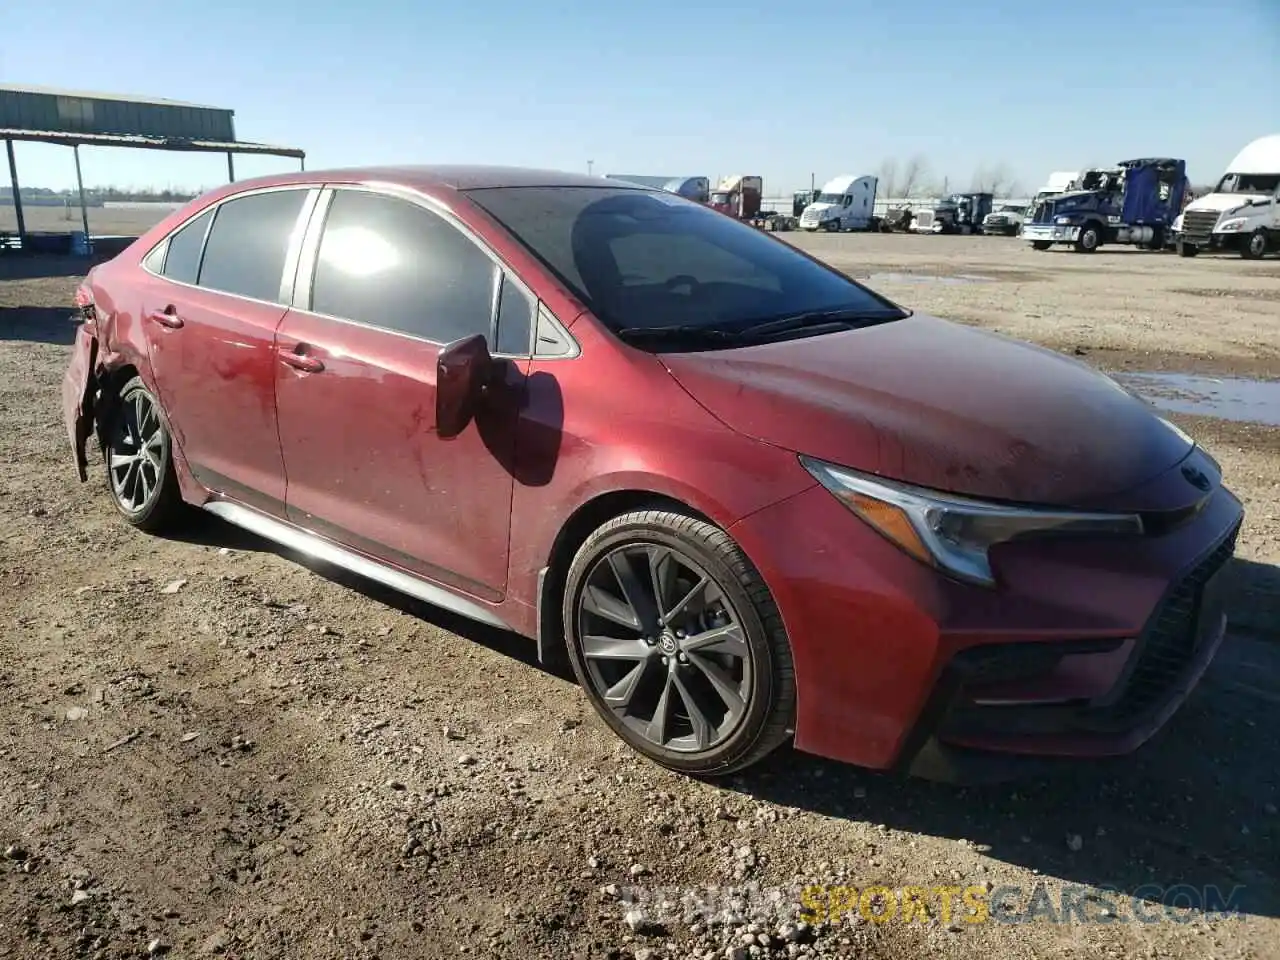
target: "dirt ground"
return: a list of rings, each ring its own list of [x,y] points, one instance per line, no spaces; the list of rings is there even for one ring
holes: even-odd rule
[[[678,777],[635,757],[598,722],[571,681],[537,668],[531,645],[301,561],[209,518],[178,540],[138,534],[115,517],[100,476],[77,482],[61,418],[58,387],[69,353],[74,262],[34,261],[21,272],[1,258],[0,367],[0,906],[0,955],[19,958],[172,956],[248,958],[605,957],[647,960],[804,956],[886,958],[1096,957],[1265,958],[1280,956],[1280,743],[1280,429],[1199,417],[1172,417],[1217,456],[1249,512],[1236,559],[1231,634],[1209,675],[1164,733],[1129,760],[999,787],[961,789],[870,774],[784,750],[757,771],[714,785]],[[877,275],[872,284],[904,305],[1044,343],[1112,370],[1181,370],[1280,379],[1280,262],[1113,252],[1039,253],[1005,239],[826,235],[792,239],[854,275]],[[794,898],[803,884],[826,885],[826,904],[852,905],[846,886],[977,888],[977,897],[1010,886],[1014,914],[941,916],[941,895],[924,896],[931,919],[869,921],[855,907],[833,922],[798,927],[786,911],[751,916],[772,889]],[[655,890],[702,899],[734,916],[695,920],[655,902]],[[1180,905],[1212,905],[1214,893],[1237,917],[1152,907],[1162,897]],[[920,279],[969,275],[989,278],[965,283]],[[634,888],[644,911],[622,903]]]

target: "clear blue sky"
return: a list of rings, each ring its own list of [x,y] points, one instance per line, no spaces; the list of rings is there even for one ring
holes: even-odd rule
[[[777,0],[606,2],[466,0],[455,4],[391,0],[351,2],[142,0],[105,4],[97,0],[8,0],[0,20],[0,82],[39,84],[171,98],[234,108],[239,138],[303,146],[310,168],[382,162],[474,162],[545,166],[603,173],[692,175],[763,174],[766,194],[777,195],[843,173],[874,173],[885,158],[925,155],[936,178],[964,188],[977,167],[1006,163],[1024,188],[1035,189],[1049,172],[1146,155],[1185,156],[1194,182],[1214,181],[1234,152],[1254,137],[1280,131],[1280,0],[1118,0],[1104,4],[1049,0]],[[225,159],[215,156],[85,148],[82,153],[87,185],[199,187],[225,181]],[[61,187],[75,184],[71,150],[19,143],[19,174],[23,185]],[[238,178],[293,168],[294,160],[238,157]]]

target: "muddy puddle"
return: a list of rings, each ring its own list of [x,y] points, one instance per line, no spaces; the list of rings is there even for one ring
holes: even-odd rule
[[[1161,410],[1280,427],[1280,381],[1274,381],[1229,377],[1214,377],[1174,373],[1125,373],[1112,375],[1114,379]]]

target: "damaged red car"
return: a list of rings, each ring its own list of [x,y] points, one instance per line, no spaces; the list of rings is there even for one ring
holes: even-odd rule
[[[85,278],[77,299],[82,318],[63,391],[67,427],[82,480],[93,435],[112,500],[125,521],[159,534],[195,508],[448,610],[529,637],[547,663],[566,657],[602,721],[641,754],[679,771],[709,776],[747,768],[782,744],[856,765],[950,779],[1005,777],[1044,760],[1126,755],[1163,726],[1203,673],[1225,633],[1221,582],[1243,515],[1212,456],[1113,381],[1058,353],[909,311],[781,240],[672,194],[605,179],[509,168],[439,167],[306,172],[228,185],[191,202]]]

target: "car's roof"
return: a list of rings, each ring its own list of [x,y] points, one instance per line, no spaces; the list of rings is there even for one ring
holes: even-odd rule
[[[564,187],[606,187],[643,190],[642,186],[590,175],[545,169],[490,165],[403,165],[340,168],[295,172],[239,181],[227,188],[237,191],[263,186],[333,182],[342,183],[389,183],[416,189],[436,191],[443,189],[459,191],[503,187],[559,186]]]

